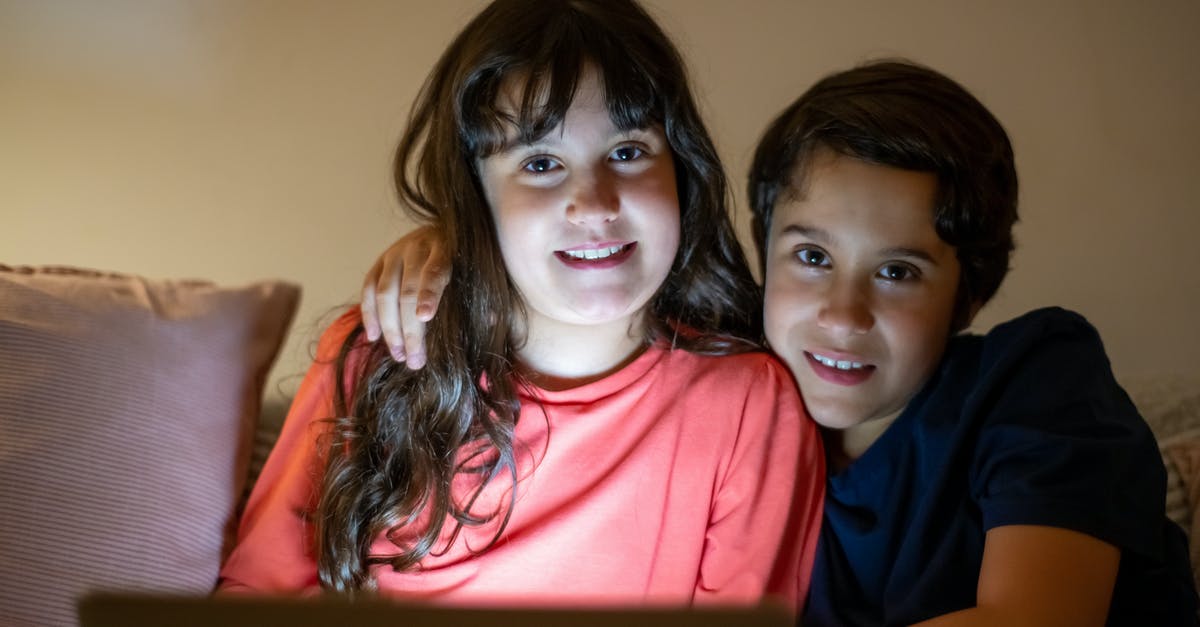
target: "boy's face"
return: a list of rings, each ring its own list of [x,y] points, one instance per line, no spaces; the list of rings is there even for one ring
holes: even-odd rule
[[[812,417],[824,427],[849,431],[869,421],[894,419],[926,381],[941,360],[950,332],[960,271],[954,248],[939,238],[932,222],[937,186],[936,175],[876,165],[820,150],[810,161],[802,192],[779,200],[768,235],[765,286],[765,324],[768,341],[792,370]]]

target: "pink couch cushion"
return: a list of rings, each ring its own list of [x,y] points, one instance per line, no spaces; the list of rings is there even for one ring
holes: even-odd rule
[[[6,625],[73,625],[76,597],[90,590],[127,590],[207,593],[215,581],[238,495],[242,489],[265,378],[286,333],[300,296],[297,285],[269,281],[231,290],[202,282],[157,281],[77,270],[0,267],[0,622]]]

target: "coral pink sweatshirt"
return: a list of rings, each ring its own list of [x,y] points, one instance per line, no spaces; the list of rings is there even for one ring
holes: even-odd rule
[[[490,542],[496,527],[464,528],[447,552],[426,557],[415,572],[396,572],[388,565],[376,567],[372,574],[384,595],[454,604],[506,605],[752,603],[769,595],[797,611],[806,595],[821,519],[825,473],[820,441],[814,424],[807,418],[789,374],[774,358],[762,353],[709,357],[653,346],[627,366],[605,379],[564,391],[538,390],[522,399],[516,434],[519,477],[516,503],[501,539],[483,554],[472,553]],[[359,318],[354,311],[335,322],[322,336],[316,361],[300,386],[278,441],[254,489],[240,525],[237,545],[222,570],[221,589],[289,593],[319,588],[308,525],[302,516],[319,484],[316,442],[332,413],[333,357]],[[506,499],[512,483],[501,476],[485,489],[475,512]],[[395,547],[383,536],[374,542],[373,551],[387,554]]]

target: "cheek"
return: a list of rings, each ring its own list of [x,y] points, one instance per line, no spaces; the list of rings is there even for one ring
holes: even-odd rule
[[[520,244],[523,240],[527,240],[549,223],[550,214],[546,209],[551,200],[545,191],[515,185],[496,189],[487,195],[496,227],[502,243],[506,240],[512,240],[512,244]]]
[[[936,366],[945,348],[949,335],[951,303],[929,302],[926,306],[896,311],[890,317],[890,332],[893,346],[898,348],[897,353],[909,366],[905,369],[914,379],[922,381],[929,375]]]
[[[669,158],[655,162],[648,170],[622,179],[623,193],[627,199],[632,198],[637,200],[641,205],[657,207],[659,211],[672,211],[677,217],[679,213],[678,189],[673,164]]]
[[[664,238],[670,246],[672,252],[671,257],[673,259],[682,239],[682,217],[678,205],[673,201],[666,204],[662,212],[661,222],[664,233]]]
[[[655,250],[661,251],[660,257],[669,267],[675,260],[682,238],[682,218],[673,179],[668,186],[652,180],[642,182],[634,187],[626,188],[623,193],[623,203],[640,209],[633,218],[636,223],[641,222],[642,237],[648,236],[654,241]]]
[[[788,339],[796,333],[803,320],[805,296],[802,286],[786,280],[772,268],[768,268],[764,288],[764,328],[768,342],[777,353],[787,361],[791,361],[792,356],[788,354],[791,350]]]
[[[673,225],[676,239],[679,235],[681,216],[677,191],[674,185],[673,177],[670,181],[663,181],[661,177],[647,177],[631,188],[627,189],[625,193],[626,200],[631,201],[638,206],[644,207],[649,215],[665,228]]]
[[[662,256],[664,264],[668,271],[673,265],[678,255],[681,242],[680,222],[678,214],[675,214],[674,219],[665,221],[662,225],[663,233],[661,245],[664,251]]]

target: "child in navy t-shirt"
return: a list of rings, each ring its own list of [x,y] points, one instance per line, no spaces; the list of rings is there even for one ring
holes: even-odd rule
[[[803,626],[837,625],[1195,625],[1196,604],[1182,531],[1165,517],[1165,475],[1153,436],[1112,374],[1099,336],[1081,316],[1061,309],[1040,309],[998,326],[985,336],[956,335],[995,293],[1008,269],[1017,211],[1017,179],[1010,142],[998,121],[962,87],[937,72],[906,62],[878,62],[826,77],[775,119],[759,144],[749,177],[754,233],[765,275],[765,327],[771,347],[789,364],[812,416],[825,430],[829,477],[823,528]]]

